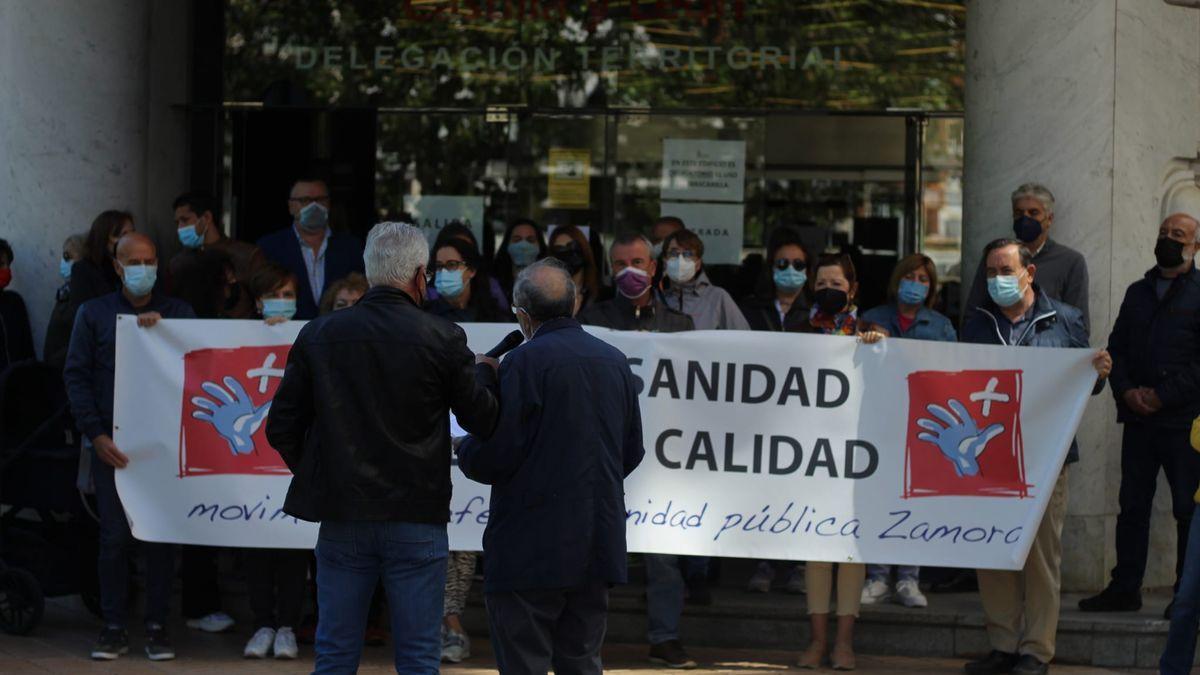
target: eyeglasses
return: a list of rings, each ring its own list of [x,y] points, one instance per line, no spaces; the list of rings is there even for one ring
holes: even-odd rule
[[[435,271],[447,270],[453,272],[469,268],[469,265],[464,261],[447,261],[445,262],[437,262],[433,265]]]
[[[665,259],[682,258],[686,260],[693,260],[696,256],[691,250],[675,250],[673,251],[667,251],[664,255]]]
[[[774,263],[775,268],[779,270],[785,270],[789,265],[797,271],[806,271],[807,267],[807,261],[800,258],[793,259],[779,258]]]
[[[325,202],[329,200],[329,195],[319,195],[317,196],[306,196],[289,198],[289,202],[296,202],[302,206],[306,206],[315,202]]]

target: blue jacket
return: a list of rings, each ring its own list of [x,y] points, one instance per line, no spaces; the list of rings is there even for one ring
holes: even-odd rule
[[[545,323],[532,339],[507,355],[500,368],[500,419],[489,440],[470,435],[458,449],[459,466],[470,479],[492,485],[490,512],[484,536],[485,592],[572,588],[594,579],[612,584],[626,582],[626,516],[623,481],[643,459],[642,430],[635,381],[623,353],[583,331],[575,319],[558,319]]]
[[[298,285],[296,320],[314,319],[319,313],[317,304],[314,300],[305,261],[294,227],[290,226],[265,236],[256,243],[265,257],[287,268],[296,277]],[[324,260],[324,288],[354,272],[364,272],[363,254],[364,246],[361,240],[349,233],[333,231],[329,234]]]
[[[1160,302],[1155,287],[1159,277],[1157,269],[1147,272],[1144,278],[1133,283],[1127,290],[1109,339],[1108,349],[1113,359],[1112,388],[1117,404],[1119,421],[1145,424],[1157,428],[1190,429],[1194,418],[1200,415],[1200,273],[1194,267],[1189,272],[1176,278]],[[1129,410],[1123,399],[1124,392],[1140,386],[1153,387],[1164,408],[1150,417],[1142,417]]]
[[[64,373],[64,380],[76,426],[89,439],[112,434],[115,366],[116,326],[118,314],[134,315],[156,311],[164,318],[196,318],[192,309],[187,303],[154,292],[147,306],[135,309],[122,292],[118,291],[88,301],[81,305],[76,316],[69,344]]]
[[[1031,312],[1033,319],[1010,343],[1001,331],[1002,322],[1009,322],[995,303],[989,299],[969,312],[963,327],[961,338],[962,343],[1065,348],[1089,348],[1089,331],[1082,313],[1074,307],[1052,299],[1034,283],[1034,289],[1037,297]],[[1079,458],[1078,442],[1073,438],[1065,463],[1077,462]],[[1099,379],[1091,395],[1097,395],[1103,388],[1104,381]]]
[[[917,316],[907,332],[902,331],[898,319],[898,306],[894,303],[872,308],[861,316],[863,320],[883,328],[893,337],[921,340],[956,342],[956,333],[950,320],[938,312],[923,306],[919,310]]]

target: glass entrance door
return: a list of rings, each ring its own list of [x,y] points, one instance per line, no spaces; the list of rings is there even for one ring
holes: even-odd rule
[[[257,110],[233,110],[234,141],[227,155],[227,183],[238,205],[254,194],[246,180],[268,169],[280,173],[270,184],[284,191],[290,180],[309,171],[300,157],[285,166],[246,139],[286,119],[309,120],[268,148],[302,148],[335,176],[336,202],[357,206],[346,213],[344,226],[363,235],[378,220],[410,219],[434,234],[449,221],[460,220],[477,232],[485,257],[492,257],[506,222],[527,216],[548,227],[570,224],[587,228],[598,253],[615,234],[630,230],[646,232],[659,216],[679,216],[706,241],[706,266],[712,279],[738,297],[750,294],[763,274],[762,257],[771,232],[782,226],[798,227],[812,251],[841,250],[852,252],[859,264],[863,306],[882,303],[892,267],[899,257],[918,249],[934,257],[943,279],[957,280],[961,223],[962,118],[913,114],[773,114],[657,113],[641,111],[542,111],[519,108],[504,110],[396,110],[282,113]],[[254,223],[234,223],[235,232],[252,231]],[[253,216],[244,208],[234,208],[234,219]],[[375,180],[361,181],[364,165]]]

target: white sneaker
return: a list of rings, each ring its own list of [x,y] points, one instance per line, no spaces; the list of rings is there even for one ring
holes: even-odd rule
[[[921,591],[916,580],[909,579],[899,580],[896,586],[896,601],[903,606],[911,608],[922,608],[927,607],[927,599]]]
[[[276,631],[268,627],[263,627],[258,629],[246,645],[243,653],[245,658],[250,658],[261,659],[266,657],[271,650],[275,639]]]
[[[757,567],[755,572],[749,580],[747,587],[748,592],[757,593],[769,593],[775,576],[775,572],[773,567],[770,563],[764,562],[760,562]]]
[[[231,616],[224,612],[215,612],[198,619],[190,619],[186,621],[186,627],[210,633],[218,633],[223,632],[233,627],[235,622]]]
[[[469,638],[465,633],[449,630],[444,630],[442,646],[441,660],[445,662],[458,663],[470,657],[470,642]]]
[[[291,627],[281,627],[275,634],[273,648],[275,659],[296,659],[298,656],[298,651],[297,640]]]
[[[797,595],[806,594],[807,590],[806,585],[805,570],[803,566],[799,565],[795,565],[786,584],[785,589],[787,593]]]
[[[880,579],[868,579],[864,586],[861,596],[861,605],[872,605],[887,600],[891,595],[891,591],[887,581]]]

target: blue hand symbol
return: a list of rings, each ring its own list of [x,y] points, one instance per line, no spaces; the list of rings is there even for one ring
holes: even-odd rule
[[[234,377],[226,376],[223,381],[227,390],[209,381],[202,383],[200,387],[216,401],[198,396],[191,399],[192,404],[201,409],[191,412],[194,419],[209,422],[229,445],[233,455],[248,454],[255,450],[253,436],[265,419],[271,406],[270,400],[256,409],[243,387]]]
[[[987,443],[1005,430],[1002,424],[992,424],[981,432],[968,410],[958,400],[950,399],[948,405],[953,410],[953,414],[944,407],[934,404],[927,405],[927,410],[943,423],[926,418],[917,419],[917,425],[929,431],[918,434],[918,438],[936,445],[944,456],[953,464],[958,476],[976,476],[979,472],[978,457],[984,452]]]

